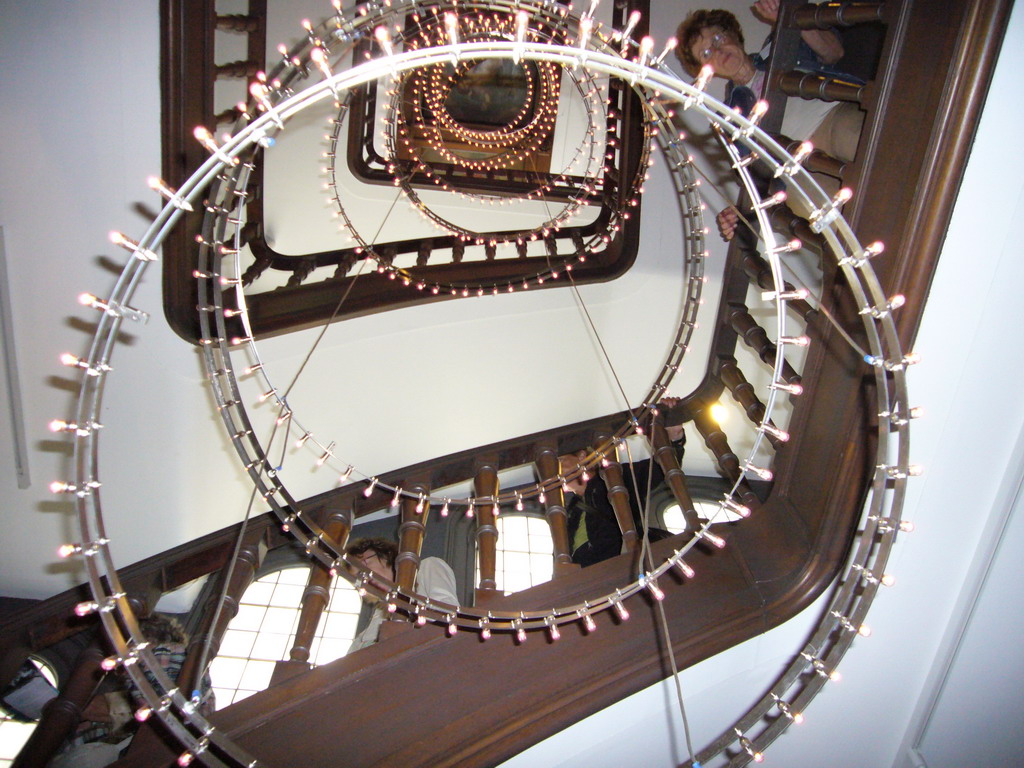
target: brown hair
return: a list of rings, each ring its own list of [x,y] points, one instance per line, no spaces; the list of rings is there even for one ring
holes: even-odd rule
[[[679,26],[676,33],[677,45],[675,49],[675,53],[686,72],[693,77],[697,76],[703,64],[694,57],[691,50],[693,44],[700,36],[705,28],[718,27],[724,32],[732,36],[743,46],[744,39],[740,25],[737,19],[731,12],[721,9],[708,10],[704,9],[694,11],[687,16]]]
[[[346,549],[346,554],[356,558],[361,558],[368,552],[374,554],[394,570],[396,559],[398,555],[398,547],[394,542],[383,538],[360,538],[350,543]]]
[[[158,613],[154,613],[140,621],[140,629],[146,639],[156,644],[187,644],[188,637],[181,625],[176,619]]]

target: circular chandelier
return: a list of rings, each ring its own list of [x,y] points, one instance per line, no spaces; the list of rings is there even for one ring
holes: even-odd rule
[[[869,349],[864,361],[874,370],[880,418],[873,485],[860,539],[843,580],[815,633],[765,697],[698,756],[703,760],[738,744],[740,762],[756,759],[822,686],[861,628],[897,531],[909,466],[909,410],[904,373],[914,356],[903,354],[891,315],[893,301],[884,294],[869,263],[881,246],[861,246],[838,210],[842,200],[827,197],[800,164],[802,150],[793,157],[757,127],[758,114],[745,118],[704,93],[708,71],[693,86],[683,82],[662,64],[670,46],[655,58],[651,38],[631,39],[632,24],[620,31],[603,27],[590,12],[574,17],[565,6],[500,0],[425,8],[415,0],[364,3],[306,28],[307,38],[290,50],[278,69],[252,83],[252,104],[231,135],[219,143],[205,128],[195,132],[211,156],[177,191],[162,187],[168,201],[146,233],[137,241],[116,233],[113,240],[131,254],[110,296],[86,301],[102,313],[87,356],[65,356],[64,364],[81,369],[82,381],[75,420],[55,423],[74,439],[76,478],[51,487],[75,498],[83,538],[64,553],[84,555],[93,598],[77,607],[80,614],[99,613],[116,655],[147,701],[139,717],[156,713],[184,747],[179,764],[259,765],[201,716],[188,696],[173,685],[151,653],[118,579],[103,523],[97,465],[101,400],[121,322],[139,315],[129,307],[136,286],[166,236],[188,210],[205,202],[207,214],[196,248],[202,355],[224,427],[257,492],[311,557],[418,623],[433,622],[448,632],[506,633],[522,641],[528,632],[543,632],[556,641],[561,626],[575,622],[592,631],[595,612],[623,611],[622,600],[643,591],[660,601],[659,580],[673,569],[689,579],[696,576],[684,557],[700,541],[716,542],[707,522],[677,551],[610,594],[596,595],[582,603],[515,612],[452,606],[399,590],[395,584],[364,573],[292,497],[251,422],[238,376],[256,376],[281,428],[295,430],[320,465],[333,467],[341,484],[364,482],[368,493],[385,489],[395,507],[404,499],[416,499],[418,512],[433,506],[466,514],[520,505],[598,467],[627,437],[641,431],[682,362],[693,331],[703,281],[704,225],[696,175],[665,105],[705,118],[718,131],[751,200],[776,287],[770,294],[780,338],[764,414],[741,477],[771,477],[752,458],[766,435],[778,436],[770,418],[779,399],[800,394],[782,375],[787,349],[806,345],[807,337],[786,335],[786,302],[798,298],[784,288],[780,256],[792,248],[771,231],[767,210],[775,198],[762,199],[743,159],[753,153],[787,184],[788,194],[811,211],[811,226],[824,237],[858,307]],[[445,132],[489,146],[501,162],[542,140],[553,108],[518,111],[497,132],[466,126],[449,113],[448,96],[461,77],[489,61],[511,61],[527,75],[529,104],[549,102],[556,73],[569,72],[581,95],[599,91],[595,78],[619,78],[643,99],[647,143],[657,143],[678,194],[682,211],[686,294],[673,345],[649,389],[608,442],[596,447],[575,471],[511,492],[456,498],[390,486],[337,456],[339,439],[317,434],[287,403],[249,328],[242,285],[240,212],[255,155],[269,148],[296,114],[331,100],[341,107],[351,90],[382,79],[395,84],[390,125],[393,151],[410,125],[397,118],[407,95],[416,102],[414,123],[423,127],[427,113],[436,124],[431,135],[439,144]],[[359,65],[341,70],[337,62],[362,42],[373,50]],[[718,506],[721,516],[745,509],[736,497],[739,480]],[[572,259],[532,278],[537,283],[571,273]],[[634,204],[646,173],[646,161],[625,198]],[[433,284],[432,289],[467,295],[468,287]],[[487,286],[493,293],[519,291],[519,283]],[[538,233],[529,230],[503,240],[509,245]],[[242,370],[235,361],[240,352],[253,362]],[[612,228],[630,211],[623,209],[609,221]],[[396,177],[403,176],[397,156],[391,157]],[[479,234],[466,230],[465,239],[477,244]],[[586,242],[573,258],[586,259]],[[424,204],[406,191],[412,205]]]

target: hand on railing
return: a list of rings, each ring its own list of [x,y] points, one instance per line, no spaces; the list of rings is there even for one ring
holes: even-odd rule
[[[725,242],[730,242],[734,235],[739,222],[739,215],[735,208],[731,207],[727,207],[718,213],[716,217],[716,223],[718,227],[720,235]]]

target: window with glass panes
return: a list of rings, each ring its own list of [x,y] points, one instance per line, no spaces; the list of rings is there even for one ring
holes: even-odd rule
[[[238,612],[225,632],[217,658],[211,664],[210,673],[218,707],[225,707],[267,687],[277,661],[287,659],[293,643],[303,594],[310,572],[306,565],[276,571],[259,578],[250,585],[241,599]],[[344,656],[355,634],[361,602],[357,591],[345,579],[335,579],[330,590],[330,600],[321,617],[310,650],[310,664],[320,665]]]
[[[16,718],[0,705],[0,768],[10,766],[36,727],[37,722],[24,722]],[[56,688],[57,684],[56,677],[52,669],[44,662],[30,656],[31,661],[50,685]]]
[[[496,588],[506,594],[519,591],[550,580],[552,576],[553,551],[549,525],[544,518],[532,515],[502,514],[496,520],[498,535],[496,558]]]

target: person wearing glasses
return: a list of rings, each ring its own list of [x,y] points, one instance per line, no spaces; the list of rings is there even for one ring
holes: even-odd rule
[[[762,93],[772,41],[770,34],[757,54],[748,54],[744,48],[744,37],[738,20],[731,12],[721,9],[705,10],[691,12],[678,27],[676,55],[686,72],[695,78],[704,66],[711,66],[715,76],[727,81],[726,104],[747,115]],[[855,104],[788,98],[781,133],[794,140],[809,140],[818,149],[844,162],[853,161],[864,115]],[[804,30],[802,34],[795,69],[861,83],[856,79],[833,67],[845,55],[842,43],[833,30]],[[753,6],[755,15],[773,25],[778,17],[779,0],[758,0]],[[716,218],[723,239],[731,240],[738,220],[735,209],[727,208]]]

